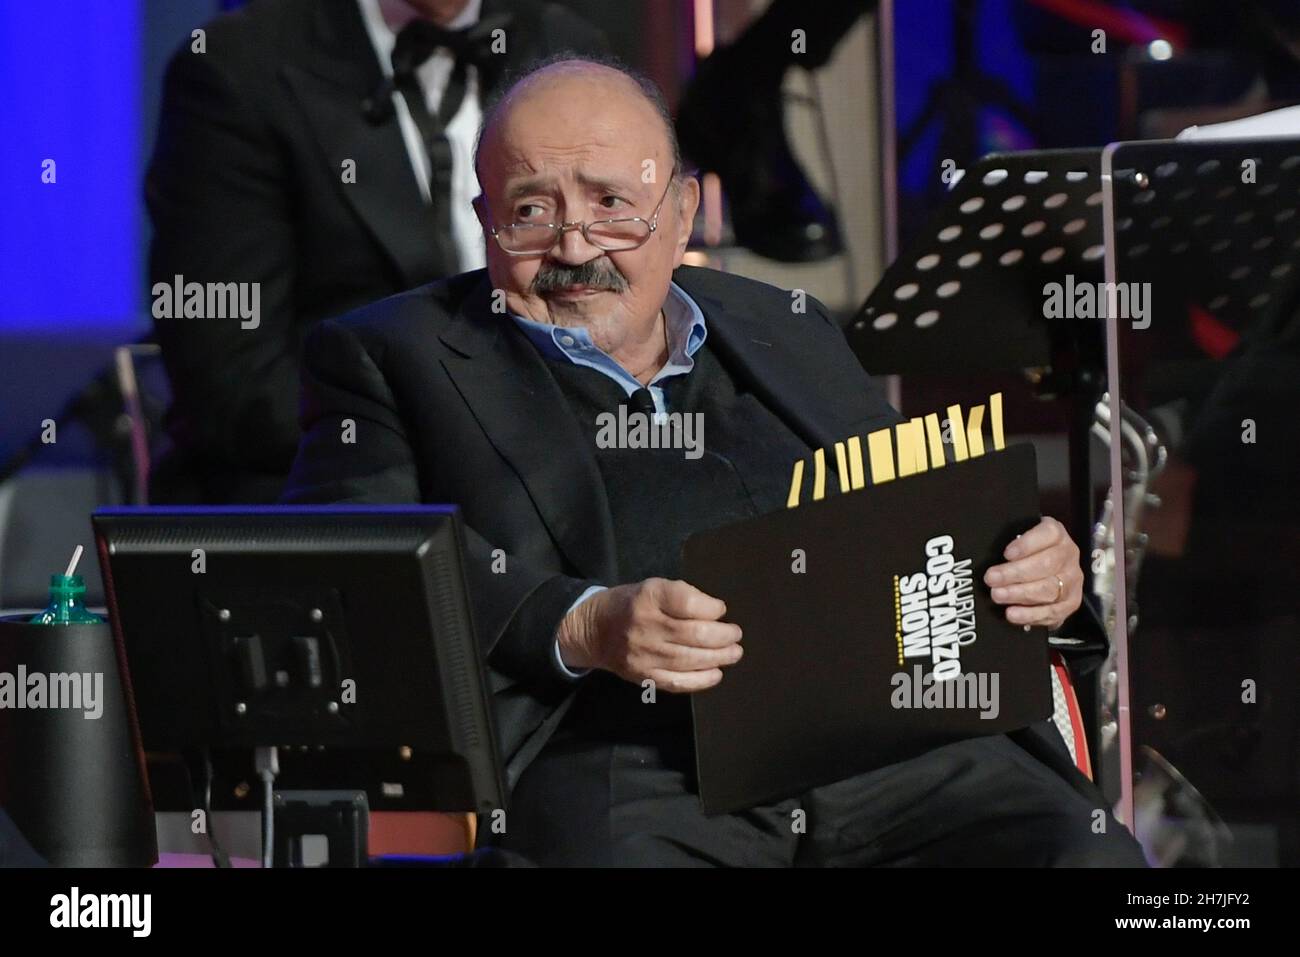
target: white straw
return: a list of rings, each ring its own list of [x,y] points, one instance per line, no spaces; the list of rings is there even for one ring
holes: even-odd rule
[[[65,573],[65,577],[71,577],[74,573],[76,567],[79,562],[83,552],[83,546],[79,544],[76,548]]]

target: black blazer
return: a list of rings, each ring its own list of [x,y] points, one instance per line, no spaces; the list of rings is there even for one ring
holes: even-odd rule
[[[402,294],[316,326],[306,342],[301,423],[304,434],[283,500],[294,503],[453,503],[459,505],[469,532],[467,573],[476,628],[489,664],[496,717],[510,787],[567,711],[575,684],[560,675],[551,657],[555,628],[574,597],[592,583],[617,584],[612,524],[591,438],[582,434],[544,360],[507,316],[491,312],[491,284],[479,270]],[[706,269],[681,267],[674,278],[698,303],[708,322],[710,349],[813,449],[902,421],[860,365],[826,308],[810,297],[806,314],[793,312],[790,293],[758,282]],[[493,573],[492,551],[498,547],[506,553],[506,574]],[[355,421],[355,443],[341,442],[344,418]]]
[[[144,189],[154,231],[149,260],[150,285],[181,275],[189,282],[260,282],[260,327],[244,331],[234,319],[154,320],[174,395],[167,426],[177,452],[158,464],[153,489],[156,501],[274,502],[299,442],[296,412],[302,339],[314,322],[443,276],[432,242],[435,214],[423,203],[394,114],[372,123],[361,108],[383,77],[355,0],[258,0],[205,26],[206,53],[192,53],[189,39],[173,57],[166,74],[157,140]],[[606,49],[600,32],[564,8],[534,0],[483,0],[483,19],[508,11],[515,19],[506,29],[505,74],[555,52],[600,53]],[[355,160],[355,183],[343,183],[342,163]]]

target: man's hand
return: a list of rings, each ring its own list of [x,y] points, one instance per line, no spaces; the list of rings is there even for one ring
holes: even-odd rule
[[[633,584],[618,586],[596,594],[568,614],[561,624],[558,637],[562,659],[569,668],[602,668],[636,684],[649,677],[660,690],[683,693],[707,689],[722,681],[722,668],[736,663],[742,655],[740,626],[719,621],[726,612],[726,604],[683,581],[652,578]]]
[[[1006,619],[1015,624],[1044,625],[1051,629],[1059,627],[1081,604],[1084,578],[1079,559],[1080,551],[1060,522],[1049,517],[1010,543],[1004,551],[1007,562],[987,569],[984,582],[991,587],[991,596],[996,603],[1007,606]]]

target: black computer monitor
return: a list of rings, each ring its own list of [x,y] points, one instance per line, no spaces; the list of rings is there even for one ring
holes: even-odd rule
[[[323,506],[106,508],[92,516],[123,678],[151,770],[156,809],[258,809],[259,795],[251,754],[256,747],[277,746],[280,764],[277,786],[366,790],[371,810],[489,811],[503,806],[503,785],[481,651],[475,639],[462,564],[463,529],[454,506]],[[200,784],[192,773],[198,755],[210,771]],[[210,801],[199,800],[199,788],[211,791]]]

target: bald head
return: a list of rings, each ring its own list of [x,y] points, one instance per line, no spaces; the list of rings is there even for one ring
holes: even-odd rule
[[[534,112],[542,123],[550,116],[568,119],[570,128],[581,122],[615,125],[620,121],[659,130],[662,136],[661,151],[670,157],[670,167],[681,173],[683,164],[672,118],[662,94],[653,81],[620,65],[581,58],[561,57],[541,62],[517,79],[485,112],[474,157],[476,174],[483,185],[482,158],[517,133],[517,124],[510,123],[518,111]]]

